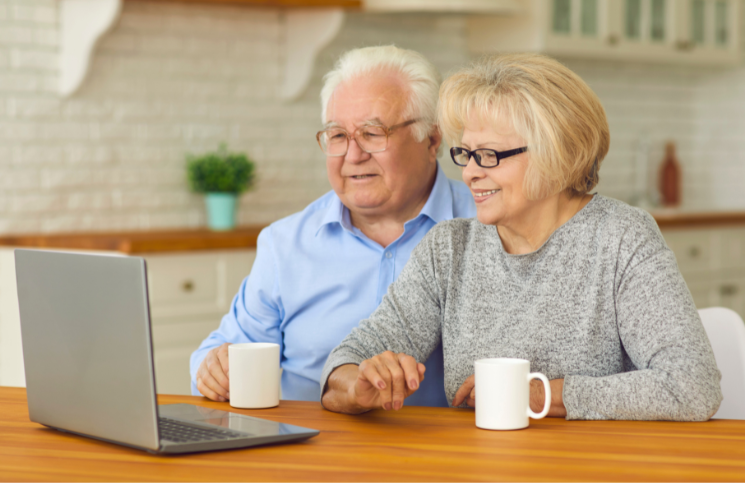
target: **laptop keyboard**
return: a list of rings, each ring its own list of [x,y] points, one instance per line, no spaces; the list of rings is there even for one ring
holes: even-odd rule
[[[238,432],[217,427],[208,429],[187,424],[168,418],[159,417],[159,429],[160,439],[180,443],[213,441],[247,437],[245,433]]]

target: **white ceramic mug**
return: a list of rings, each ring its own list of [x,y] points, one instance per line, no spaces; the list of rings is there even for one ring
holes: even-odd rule
[[[547,415],[551,400],[551,391],[549,382],[545,375],[538,373],[530,373],[530,361],[522,359],[496,358],[476,360],[475,365],[476,413],[476,426],[483,429],[496,430],[510,430],[526,428],[529,424],[529,417],[540,419]],[[530,384],[531,379],[540,379],[544,385],[546,398],[543,411],[537,415],[530,409],[529,402]]]
[[[241,343],[228,346],[229,356],[229,378],[230,406],[237,408],[266,408],[278,406],[279,402],[280,365],[280,353],[278,344],[270,343]]]

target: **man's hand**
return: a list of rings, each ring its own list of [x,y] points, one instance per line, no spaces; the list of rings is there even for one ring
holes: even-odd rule
[[[387,351],[363,362],[359,366],[351,365],[340,366],[332,372],[328,380],[327,388],[322,400],[324,407],[333,411],[349,413],[358,413],[377,408],[399,410],[403,405],[404,399],[414,393],[419,387],[424,378],[425,366],[406,354]]]
[[[197,388],[201,394],[210,399],[215,401],[224,402],[230,399],[229,390],[229,373],[228,350],[229,343],[225,343],[220,346],[209,351],[199,367],[196,377]]]

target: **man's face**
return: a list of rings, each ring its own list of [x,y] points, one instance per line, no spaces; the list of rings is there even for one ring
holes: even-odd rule
[[[406,220],[415,217],[428,198],[434,178],[437,151],[440,141],[439,133],[417,142],[411,132],[411,126],[394,130],[390,135],[384,152],[370,153],[363,151],[354,139],[350,141],[346,156],[327,156],[327,173],[332,187],[343,203],[353,215],[391,217]],[[326,124],[342,128],[353,135],[358,128],[370,124],[379,124],[388,127],[410,120],[402,118],[408,98],[404,85],[397,76],[389,74],[366,75],[339,85],[328,101]]]

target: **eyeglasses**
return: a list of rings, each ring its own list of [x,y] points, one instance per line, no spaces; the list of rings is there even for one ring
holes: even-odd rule
[[[498,166],[501,160],[527,151],[528,147],[523,147],[505,151],[499,151],[485,148],[473,150],[469,150],[461,147],[454,147],[449,150],[454,163],[459,166],[466,166],[472,156],[478,165],[483,168],[490,168]]]
[[[350,140],[355,139],[360,149],[368,153],[376,153],[385,151],[388,144],[388,138],[394,130],[408,126],[419,121],[418,119],[412,119],[390,127],[386,127],[381,125],[371,125],[360,127],[351,135],[344,129],[335,127],[319,131],[316,136],[318,143],[324,153],[328,156],[344,156],[347,154]]]

